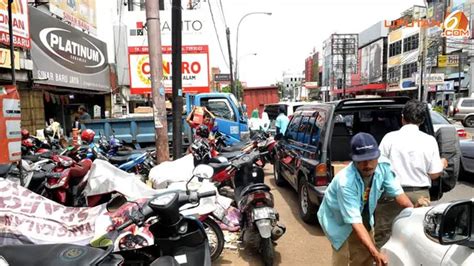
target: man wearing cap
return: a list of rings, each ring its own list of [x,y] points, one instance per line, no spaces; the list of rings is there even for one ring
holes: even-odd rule
[[[373,265],[374,260],[378,266],[387,264],[387,257],[376,248],[373,238],[373,232],[374,220],[373,215],[377,202],[383,191],[395,197],[396,202],[405,208],[414,206],[404,193],[400,185],[396,182],[388,160],[380,156],[380,152],[376,141],[372,135],[365,133],[358,133],[351,139],[352,158],[353,162],[339,172],[330,183],[327,189],[322,203],[318,212],[318,217],[321,227],[333,246],[332,265]]]

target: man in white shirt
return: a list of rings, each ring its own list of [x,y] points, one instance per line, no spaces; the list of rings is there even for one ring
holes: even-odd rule
[[[404,191],[410,199],[414,206],[425,206],[429,205],[431,181],[440,177],[444,169],[447,165],[447,160],[440,158],[438,145],[434,137],[419,130],[419,126],[424,122],[426,114],[426,106],[422,103],[416,100],[410,100],[404,107],[402,113],[402,128],[393,132],[387,133],[382,140],[379,147],[381,154],[389,159],[397,180],[401,185]],[[390,238],[392,222],[401,210],[392,198],[383,197],[379,203],[376,212],[376,217],[375,238],[377,246],[381,246]]]

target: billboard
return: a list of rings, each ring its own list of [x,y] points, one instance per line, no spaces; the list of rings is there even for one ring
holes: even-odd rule
[[[32,58],[35,63],[33,69],[33,76],[35,83],[84,89],[105,92],[110,92],[110,84],[109,69],[107,55],[107,49],[105,43],[66,24],[57,19],[46,14],[30,6],[29,10],[31,18],[35,23],[31,24],[32,45],[31,54]]]
[[[30,38],[30,31],[29,29],[30,25],[29,20],[27,0],[14,0],[12,3],[12,15],[13,31],[14,35],[13,40],[15,46],[29,49],[31,47]],[[2,0],[0,3],[0,42],[9,46],[10,45],[9,34],[9,24],[8,17],[7,0]]]
[[[50,0],[49,3],[50,12],[58,16],[64,20],[70,22],[72,26],[80,28],[89,32],[93,34],[97,34],[96,23],[96,0]]]
[[[182,10],[182,41],[183,45],[198,45],[209,42],[209,36],[208,34],[212,32],[212,27],[209,22],[205,19],[208,15],[200,9],[194,10]],[[123,18],[123,23],[128,27],[127,38],[128,47],[148,46],[148,39],[146,27],[146,15],[145,11],[135,11],[127,13],[129,14]],[[160,11],[161,39],[162,45],[171,45],[171,12],[167,11]]]
[[[384,40],[380,38],[379,40],[364,47],[360,49],[362,54],[360,55],[361,61],[361,77],[360,75],[361,80],[361,84],[367,84],[374,83],[382,81],[383,54],[383,46]]]
[[[182,85],[184,93],[192,93],[209,92],[210,75],[209,62],[209,53],[207,45],[195,45],[191,46],[182,46]],[[129,47],[130,88],[132,94],[142,94],[151,93],[150,65],[149,62],[149,52],[147,46]],[[163,85],[167,93],[171,93],[172,83],[172,55],[171,46],[162,46],[163,68]]]

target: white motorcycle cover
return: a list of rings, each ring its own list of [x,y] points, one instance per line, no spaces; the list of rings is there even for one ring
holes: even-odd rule
[[[160,189],[167,188],[170,183],[182,182],[186,182],[192,177],[192,173],[194,169],[193,154],[189,154],[177,160],[163,162],[156,166],[151,169],[149,174],[149,178],[152,182],[155,189]]]
[[[31,244],[64,243],[83,245],[88,244],[95,234],[96,230],[96,221],[98,217],[105,214],[106,210],[104,204],[93,208],[66,207],[59,204],[32,192],[16,183],[8,180],[0,179],[0,245]]]
[[[94,160],[90,170],[86,176],[87,184],[84,190],[84,194],[86,197],[115,192],[121,193],[124,196],[129,200],[134,200],[140,198],[149,198],[157,194],[157,191],[150,188],[147,185],[140,181],[139,177],[131,173],[128,173],[103,160]]]

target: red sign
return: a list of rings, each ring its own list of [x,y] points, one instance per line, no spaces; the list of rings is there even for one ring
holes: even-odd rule
[[[182,46],[182,62],[181,66],[182,72],[182,81],[183,93],[201,93],[210,91],[209,82],[210,84],[209,58],[208,45],[194,45],[192,46]],[[144,94],[151,93],[151,83],[149,57],[149,53],[147,45],[140,47],[129,47],[129,59],[130,85],[132,94]],[[165,89],[166,93],[171,93],[172,81],[172,53],[171,46],[162,46],[163,64],[163,78],[162,82]]]
[[[0,151],[0,164],[6,164],[21,160],[21,112],[19,95],[15,86],[8,85],[6,86],[0,87]]]

